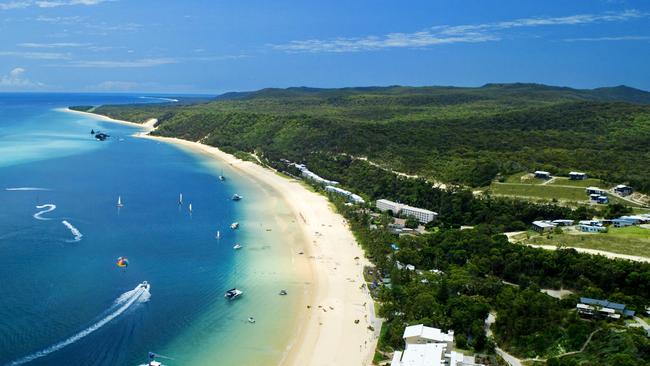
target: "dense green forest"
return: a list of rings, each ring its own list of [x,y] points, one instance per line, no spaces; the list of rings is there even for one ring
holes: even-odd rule
[[[579,170],[611,182],[627,182],[638,190],[650,192],[650,105],[650,93],[624,87],[581,90],[532,84],[491,84],[478,88],[428,87],[407,87],[320,89],[304,88],[266,89],[255,92],[225,94],[210,102],[178,105],[170,104],[115,106],[102,106],[94,111],[113,117],[141,122],[153,117],[160,119],[156,134],[202,141],[229,151],[256,152],[269,160],[288,159],[302,162],[345,155],[357,158],[366,158],[386,168],[432,180],[478,187],[485,186],[498,175],[538,169],[548,170],[555,174],[564,174],[572,170]]]

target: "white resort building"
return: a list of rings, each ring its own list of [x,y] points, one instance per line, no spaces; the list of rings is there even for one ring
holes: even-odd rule
[[[411,216],[415,217],[419,222],[423,223],[427,223],[435,220],[438,215],[437,213],[429,210],[414,207],[399,203],[384,199],[380,199],[376,201],[376,208],[383,212],[386,211],[392,211],[394,215],[398,215]]]
[[[339,182],[335,181],[328,180],[319,176],[311,171],[303,164],[294,164],[296,163],[292,164],[298,169],[301,171],[302,178],[309,179],[316,182],[317,183],[325,185],[330,185],[334,186],[339,184]]]
[[[346,197],[348,200],[354,203],[361,204],[365,203],[364,199],[358,195],[346,190],[336,187],[329,185],[328,184],[325,188],[326,192],[336,193]]]
[[[466,356],[460,352],[452,351],[454,336],[453,330],[447,333],[437,328],[428,327],[421,324],[407,327],[406,327],[403,337],[405,344],[405,351],[395,351],[390,366],[481,366],[475,363],[474,357]]]

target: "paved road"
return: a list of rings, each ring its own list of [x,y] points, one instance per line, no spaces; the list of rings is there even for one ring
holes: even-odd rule
[[[498,347],[495,348],[496,353],[502,357],[510,366],[523,366],[519,359],[509,354],[503,350]],[[493,333],[491,329],[491,325],[496,321],[496,313],[490,312],[488,316],[485,321],[485,332],[488,337],[492,337]]]

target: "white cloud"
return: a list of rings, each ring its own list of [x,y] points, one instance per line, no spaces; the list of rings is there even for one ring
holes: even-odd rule
[[[36,21],[54,24],[69,25],[79,23],[85,19],[80,16],[68,16],[52,17],[42,16],[42,15],[35,18]]]
[[[20,43],[18,46],[26,48],[45,48],[49,49],[60,48],[67,48],[86,47],[91,45],[87,43],[62,42],[58,43]]]
[[[52,8],[66,6],[82,5],[89,6],[101,4],[107,2],[116,1],[114,0],[36,0],[38,1],[30,0],[16,0],[12,1],[0,3],[0,10],[8,10],[25,8],[30,7],[48,8]]]
[[[25,89],[40,88],[44,86],[44,84],[39,82],[35,82],[23,77],[23,75],[26,71],[25,68],[17,67],[12,70],[6,75],[0,75],[0,88],[7,89]]]
[[[0,56],[15,57],[23,58],[27,59],[50,60],[60,60],[69,59],[70,55],[65,53],[47,52],[31,52],[9,51],[0,51]]]
[[[171,58],[146,58],[148,59],[126,60],[86,60],[72,61],[66,64],[58,65],[50,65],[53,66],[59,66],[83,68],[144,68],[177,63],[178,60]]]
[[[650,36],[604,36],[602,37],[595,37],[573,38],[569,38],[563,40],[569,42],[591,42],[614,41],[650,41]]]
[[[293,53],[308,52],[312,53],[327,52],[351,52],[398,48],[420,48],[443,44],[462,43],[473,43],[497,41],[502,39],[504,31],[517,28],[548,26],[593,24],[607,22],[620,22],[649,17],[647,13],[643,13],[636,10],[627,10],[622,12],[597,14],[581,14],[562,17],[535,17],[492,23],[461,25],[452,26],[446,25],[432,27],[421,31],[409,33],[394,33],[378,36],[352,37],[343,37],[332,39],[295,40],[285,44],[273,44],[269,45],[272,49]]]
[[[4,10],[19,9],[28,7],[32,5],[31,1],[9,1],[11,2],[6,2],[0,3],[0,10]]]

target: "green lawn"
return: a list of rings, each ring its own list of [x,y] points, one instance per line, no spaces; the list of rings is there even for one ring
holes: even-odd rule
[[[504,182],[507,183],[530,184],[534,185],[535,184],[540,184],[544,182],[545,182],[545,180],[536,178],[530,173],[526,172],[521,172],[523,173],[517,173],[507,177],[506,178]]]
[[[499,195],[518,196],[537,198],[577,201],[587,201],[588,199],[584,189],[580,187],[573,188],[548,185],[516,184],[493,183],[490,188],[493,194]]]
[[[570,186],[581,187],[585,188],[591,186],[599,187],[603,189],[607,188],[604,184],[600,179],[590,178],[583,180],[571,180],[567,177],[556,177],[553,181],[548,184],[551,185],[561,185]]]
[[[616,253],[630,255],[641,256],[650,258],[650,230],[636,226],[622,228],[614,228],[610,227],[608,233],[582,233],[575,230],[571,229],[562,234],[548,234],[542,235],[532,234],[528,239],[522,238],[524,242],[529,244],[562,246],[584,248],[600,250]]]

